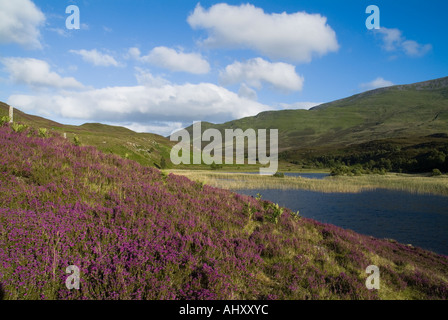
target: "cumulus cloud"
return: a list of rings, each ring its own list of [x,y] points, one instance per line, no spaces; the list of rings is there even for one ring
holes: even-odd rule
[[[26,58],[10,57],[8,58],[1,58],[0,62],[4,65],[5,71],[9,73],[10,80],[18,84],[24,84],[36,88],[46,88],[69,89],[79,89],[84,87],[82,84],[72,77],[62,77],[55,72],[51,71],[49,64],[45,61],[32,58]]]
[[[92,64],[95,66],[119,66],[119,63],[110,55],[102,53],[95,49],[91,50],[87,50],[81,49],[83,50],[70,50],[70,52],[81,56],[83,60]]]
[[[134,47],[133,47],[128,50],[128,52],[127,57],[130,58],[137,60],[141,59],[141,52],[138,48]]]
[[[162,77],[153,75],[149,72],[137,67],[135,69],[137,73],[136,74],[137,81],[139,84],[154,87],[161,87],[172,83],[169,81]]]
[[[381,77],[379,77],[370,82],[361,84],[360,87],[361,89],[366,90],[371,90],[384,87],[393,86],[394,84],[393,82],[386,80]]]
[[[427,44],[423,45],[413,40],[408,40],[404,37],[399,29],[393,28],[389,29],[389,28],[382,27],[379,29],[374,29],[374,32],[382,36],[383,46],[385,50],[390,52],[397,51],[401,51],[407,55],[411,57],[419,57],[423,56],[429,52],[432,48],[432,44]]]
[[[431,51],[432,47],[430,44],[422,45],[412,40],[407,40],[402,42],[401,46],[406,55],[413,57],[419,57],[423,56],[430,51]]]
[[[117,125],[123,126],[127,128],[136,132],[157,133],[163,136],[169,136],[174,132],[188,126],[192,123],[172,122],[158,122],[156,121],[150,124],[130,123],[117,123]]]
[[[233,6],[223,3],[214,5],[207,10],[198,4],[187,20],[192,29],[206,29],[209,35],[202,43],[209,47],[216,47],[247,48],[255,50],[271,58],[277,59],[281,58],[296,62],[310,62],[314,55],[321,56],[331,52],[337,51],[339,47],[335,32],[327,23],[327,18],[317,14],[309,14],[305,12],[298,12],[290,14],[284,12],[280,14],[275,13],[267,14],[261,9],[249,4],[243,4],[239,6]]]
[[[45,17],[41,10],[30,0],[0,0],[0,43],[16,43],[24,47],[33,49],[37,48],[41,48],[39,27],[43,25]]]
[[[69,37],[69,32],[68,34],[67,29],[59,28],[47,28],[48,31],[54,32],[58,34],[60,36],[65,37]]]
[[[137,48],[131,48],[129,51],[129,56],[142,62],[147,63],[173,71],[187,72],[194,74],[207,74],[210,70],[210,66],[207,60],[205,60],[199,53],[189,53],[179,52],[170,48],[161,46],[153,48],[147,56],[141,56],[140,50]]]
[[[257,99],[257,95],[256,91],[249,87],[244,83],[240,86],[238,93],[238,96],[244,98],[245,98],[256,101]]]
[[[277,89],[288,91],[297,91],[302,90],[304,79],[295,72],[295,66],[283,62],[273,63],[269,62],[261,58],[255,58],[244,62],[235,62],[232,64],[227,66],[224,71],[220,73],[220,79],[222,83],[226,85],[244,82],[253,87],[260,89],[263,83],[268,84]]]
[[[251,116],[270,109],[269,107],[238,95],[222,87],[209,83],[191,84],[187,83],[182,85],[167,84],[159,87],[155,87],[142,85],[126,87],[110,87],[99,89],[91,89],[80,91],[67,91],[60,94],[20,95],[12,95],[8,100],[9,104],[25,111],[32,111],[44,115],[56,115],[63,118],[92,120],[99,119],[103,122],[121,122],[138,123],[142,125],[156,121],[161,122],[191,122],[200,119],[206,121],[220,122],[242,117]]]

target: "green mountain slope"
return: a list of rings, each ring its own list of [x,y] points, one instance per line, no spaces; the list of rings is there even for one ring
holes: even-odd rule
[[[401,85],[378,89],[355,95],[351,97],[324,104],[308,110],[287,110],[263,112],[253,117],[249,117],[213,126],[222,131],[227,128],[279,129],[279,145],[280,151],[296,149],[306,147],[310,148],[336,146],[341,147],[376,140],[403,137],[418,137],[448,132],[448,77],[409,85]],[[208,123],[203,129],[210,127]]]
[[[255,116],[215,125],[208,123],[202,123],[202,131],[212,127],[220,130],[224,137],[224,129],[278,129],[279,143],[279,160],[287,166],[293,164],[303,168],[332,168],[348,165],[361,165],[366,174],[374,170],[402,172],[429,172],[437,168],[448,173],[448,77],[407,85],[400,85],[372,90],[343,99],[320,105],[309,110],[287,110],[263,112]],[[192,125],[186,129],[192,134]],[[203,146],[209,143],[204,141]]]
[[[66,133],[67,139],[72,140],[76,135],[79,139],[81,144],[94,146],[103,152],[116,154],[136,161],[143,165],[160,167],[162,156],[169,165],[169,154],[173,143],[166,138],[155,134],[145,133],[138,133],[123,127],[106,125],[97,123],[87,123],[80,126],[66,125],[62,124],[40,117],[27,114],[17,109],[14,109],[14,121],[28,125],[35,128],[45,128],[57,132],[61,134]],[[9,105],[0,102],[0,117],[8,115]]]

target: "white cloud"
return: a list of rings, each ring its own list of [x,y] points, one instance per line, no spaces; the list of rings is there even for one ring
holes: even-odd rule
[[[321,102],[297,102],[292,104],[280,103],[279,106],[283,109],[305,109],[307,110],[319,105],[323,103]]]
[[[402,47],[404,51],[408,56],[415,57],[419,57],[423,56],[427,53],[432,49],[432,45],[429,44],[423,45],[420,44],[415,41],[411,40],[407,40],[402,42]]]
[[[383,48],[387,51],[394,51],[398,49],[403,40],[401,31],[395,28],[394,29],[390,29],[383,27],[379,29],[376,29],[373,31],[383,35]]]
[[[156,122],[158,121],[147,124],[143,124],[132,122],[134,123],[117,123],[116,125],[124,126],[125,127],[136,132],[155,133],[164,136],[168,136],[172,133],[187,126],[191,124],[184,124],[181,122]]]
[[[386,80],[381,77],[379,77],[368,83],[364,83],[360,85],[360,88],[366,90],[371,90],[384,87],[393,86],[394,84],[393,82]]]
[[[171,84],[169,83],[171,82],[167,80],[162,77],[153,75],[149,72],[137,67],[135,69],[137,73],[136,74],[137,81],[140,85],[144,85],[152,87],[160,87]]]
[[[134,47],[133,47],[129,49],[128,52],[127,58],[131,58],[137,60],[141,59],[140,58],[141,52],[138,48]]]
[[[327,23],[327,18],[317,14],[309,14],[305,12],[298,12],[290,14],[284,12],[280,14],[275,13],[267,14],[261,9],[249,4],[243,4],[239,6],[233,6],[223,3],[211,6],[207,11],[199,3],[187,20],[191,27],[195,29],[207,29],[208,37],[202,42],[205,46],[212,47],[249,48],[257,51],[271,58],[282,58],[297,62],[310,62],[314,55],[321,56],[331,52],[337,51],[339,47],[335,32]]]
[[[16,43],[27,48],[41,48],[39,27],[43,25],[45,17],[39,8],[36,7],[34,3],[29,0],[0,0],[0,43]]]
[[[295,66],[288,64],[279,62],[277,63],[272,63],[260,58],[254,58],[243,63],[241,62],[235,62],[232,64],[227,66],[224,71],[220,73],[220,80],[226,85],[244,82],[253,87],[260,89],[263,83],[266,83],[277,89],[288,91],[295,91],[302,90],[304,79],[295,72]]]
[[[68,34],[67,29],[59,28],[47,28],[47,30],[54,32],[63,37],[67,37],[69,36],[69,32]]]
[[[244,83],[240,86],[238,93],[238,96],[244,98],[245,98],[256,101],[257,99],[257,95],[256,91],[249,87]]]
[[[429,52],[432,48],[432,44],[427,44],[423,45],[413,40],[408,40],[404,37],[399,29],[393,28],[389,29],[389,28],[382,27],[379,29],[374,29],[374,31],[382,36],[383,46],[385,50],[390,52],[395,51],[402,51],[407,55],[411,57],[419,57],[423,56]]]
[[[70,50],[70,52],[81,56],[83,60],[92,64],[95,66],[119,66],[119,63],[110,55],[102,53],[95,49],[91,50],[87,50],[81,49],[83,50]]]
[[[129,87],[110,87],[99,89],[92,89],[81,91],[67,91],[60,94],[16,95],[9,96],[8,103],[27,112],[31,111],[46,116],[50,115],[65,118],[90,120],[99,119],[103,122],[125,122],[146,125],[155,121],[162,122],[191,122],[198,119],[206,121],[220,122],[254,115],[272,108],[240,96],[226,89],[210,83],[191,84],[187,83],[182,85],[167,84],[159,87],[155,87],[142,85]]]
[[[5,71],[9,73],[10,79],[12,81],[19,84],[25,84],[34,87],[58,88],[61,89],[78,89],[83,88],[82,84],[72,77],[62,77],[55,72],[51,71],[48,63],[44,61],[32,58],[26,58],[11,57],[7,58],[1,58],[0,61],[5,67]]]
[[[173,49],[161,46],[152,49],[147,56],[140,56],[140,50],[137,48],[132,48],[129,50],[129,54],[132,58],[173,71],[187,72],[194,74],[207,74],[210,70],[210,65],[200,54],[179,52]]]

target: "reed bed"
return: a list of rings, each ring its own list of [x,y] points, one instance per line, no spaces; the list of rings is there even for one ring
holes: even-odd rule
[[[357,193],[370,190],[381,189],[386,189],[404,191],[421,194],[431,194],[448,196],[448,176],[431,177],[422,175],[400,174],[391,173],[383,175],[341,176],[327,177],[323,179],[312,179],[300,177],[290,177],[286,176],[282,178],[264,175],[237,173],[230,173],[196,170],[169,170],[169,172],[185,176],[193,180],[200,181],[211,186],[232,190],[247,189],[298,189],[329,193]]]

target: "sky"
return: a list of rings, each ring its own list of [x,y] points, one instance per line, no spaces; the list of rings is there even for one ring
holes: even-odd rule
[[[448,2],[439,0],[416,1],[362,0],[226,1],[82,0],[78,1],[46,0],[0,0],[0,100],[26,112],[66,124],[93,122],[124,126],[138,132],[150,132],[167,136],[175,130],[190,125],[195,121],[209,121],[217,123],[254,115],[267,110],[304,109],[380,87],[418,82],[448,76],[448,29],[447,20]],[[379,29],[368,29],[365,22],[373,12],[365,13],[370,4],[379,8]],[[79,29],[69,29],[66,22],[74,23],[72,11],[65,12],[70,4],[79,8]]]

